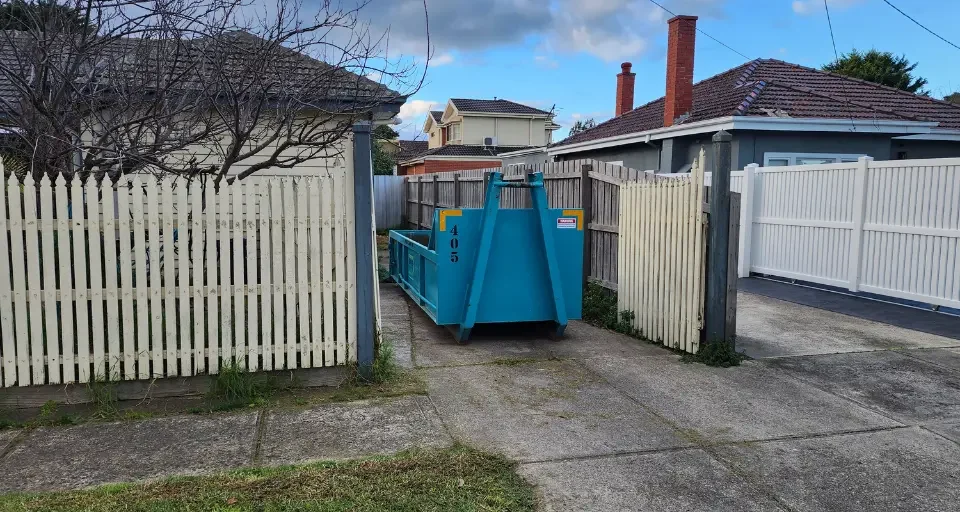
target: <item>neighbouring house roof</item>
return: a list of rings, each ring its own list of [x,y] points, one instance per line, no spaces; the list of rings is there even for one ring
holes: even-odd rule
[[[672,126],[676,126],[730,116],[822,119],[841,120],[848,119],[862,121],[879,120],[939,122],[939,128],[960,129],[960,106],[873,83],[772,59],[757,59],[693,85],[693,104],[688,116]],[[664,101],[662,97],[589,129],[554,144],[550,148],[587,142],[663,128]]]
[[[450,100],[459,112],[465,112],[513,114],[536,115],[551,116],[551,113],[538,109],[503,99],[492,99],[494,100],[476,99],[451,98]]]
[[[400,162],[408,160],[421,154],[428,150],[428,141],[403,140],[399,140],[400,151],[395,155],[396,161]]]
[[[175,55],[178,61],[169,63],[185,70],[199,64],[201,68],[212,58],[218,59],[219,72],[225,73],[237,82],[232,85],[237,88],[244,79],[250,54],[258,53],[266,41],[255,35],[242,31],[235,31],[216,38],[203,38],[174,41],[168,40],[156,40],[148,41],[151,46],[144,45],[144,40],[133,38],[118,39],[106,50],[100,53],[94,74],[99,83],[109,85],[112,73],[121,74],[127,69],[136,69],[137,61],[149,56],[153,58]],[[397,111],[407,97],[360,74],[336,67],[291,49],[280,46],[271,48],[277,55],[271,60],[272,72],[285,78],[285,87],[300,88],[306,98],[316,93],[325,95],[310,100],[326,104],[338,102],[355,104],[362,109],[364,105],[392,105],[388,110]],[[30,69],[19,69],[29,65],[29,60],[18,59],[15,50],[22,44],[29,44],[30,38],[17,32],[0,31],[0,58],[7,69],[17,70],[25,76],[29,75]],[[0,72],[0,97],[14,104],[17,100],[17,90]],[[183,90],[198,89],[204,85],[190,78],[190,73],[184,73],[182,82]],[[21,42],[13,46],[18,37]],[[178,51],[171,50],[177,44]]]
[[[531,148],[533,146],[523,146],[519,147],[515,146],[485,146],[469,145],[451,144],[431,149],[417,155],[406,160],[402,160],[398,158],[398,162],[403,163],[428,159],[432,157],[467,157],[471,158],[486,157],[497,158],[499,154],[514,151]]]
[[[441,119],[443,115],[443,111],[430,111],[430,113],[433,118],[436,122],[440,122]]]

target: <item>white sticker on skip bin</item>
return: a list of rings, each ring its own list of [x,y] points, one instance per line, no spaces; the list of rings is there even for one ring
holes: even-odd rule
[[[573,217],[561,217],[557,219],[557,229],[576,229],[577,225],[577,218]]]

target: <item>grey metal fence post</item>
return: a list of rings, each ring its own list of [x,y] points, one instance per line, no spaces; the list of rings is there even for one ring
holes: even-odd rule
[[[358,123],[353,126],[354,144],[354,185],[356,274],[357,304],[349,307],[356,307],[357,315],[357,362],[360,375],[365,378],[371,378],[374,358],[376,331],[376,316],[374,295],[377,291],[373,270],[376,257],[373,250],[372,199],[373,176],[372,169],[371,138],[371,125],[367,123]]]
[[[706,290],[705,319],[706,343],[727,340],[726,319],[728,271],[728,253],[730,241],[730,175],[732,170],[731,153],[731,143],[732,137],[727,131],[721,131],[713,135],[714,164],[712,171],[710,193],[710,210],[708,240],[709,249]]]

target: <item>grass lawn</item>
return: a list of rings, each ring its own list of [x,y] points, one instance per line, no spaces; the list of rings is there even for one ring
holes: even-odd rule
[[[308,465],[250,469],[208,476],[178,477],[150,483],[113,485],[77,491],[34,494],[15,494],[0,496],[0,511],[343,511],[534,511],[535,500],[532,487],[514,472],[514,464],[500,457],[459,446],[443,450],[413,451],[390,457],[369,458],[342,462],[325,462]]]

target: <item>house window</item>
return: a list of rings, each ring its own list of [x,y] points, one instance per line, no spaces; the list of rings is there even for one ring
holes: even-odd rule
[[[449,129],[449,135],[448,139],[452,141],[458,141],[461,139],[460,132],[460,124],[452,124],[448,127]]]
[[[867,155],[857,154],[840,154],[818,153],[764,153],[764,166],[769,167],[799,165],[808,165],[838,163],[857,162],[858,158]]]

